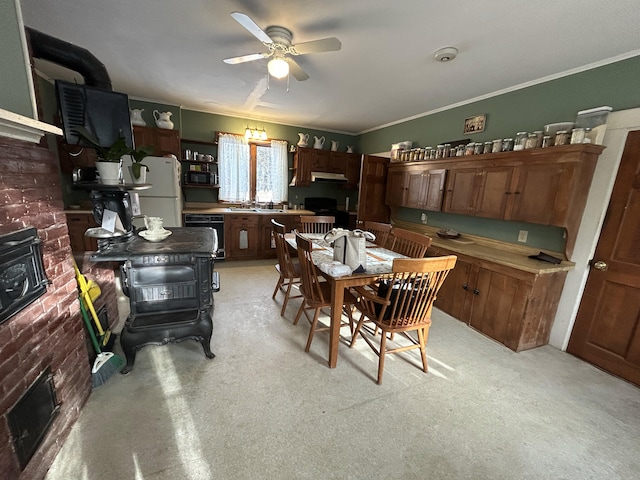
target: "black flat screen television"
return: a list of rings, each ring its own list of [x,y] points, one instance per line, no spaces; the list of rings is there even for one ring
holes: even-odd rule
[[[98,139],[100,146],[108,148],[117,140],[119,136],[123,136],[128,147],[133,148],[133,141],[128,98],[126,94],[56,79],[55,85],[65,141],[68,145],[93,146],[77,134],[73,127],[81,126],[85,128]]]

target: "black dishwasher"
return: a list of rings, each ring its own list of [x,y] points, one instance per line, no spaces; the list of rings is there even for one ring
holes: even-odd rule
[[[222,260],[225,258],[224,239],[224,215],[208,214],[185,214],[184,221],[184,227],[210,227],[216,230],[218,241],[218,248],[216,258],[216,260]]]

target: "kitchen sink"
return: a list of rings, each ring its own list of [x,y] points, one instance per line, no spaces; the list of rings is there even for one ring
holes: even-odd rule
[[[228,211],[233,212],[245,212],[268,213],[281,213],[286,210],[280,209],[259,208],[243,207],[227,207]]]
[[[256,208],[244,207],[228,207],[228,211],[243,212],[256,212],[257,210]]]

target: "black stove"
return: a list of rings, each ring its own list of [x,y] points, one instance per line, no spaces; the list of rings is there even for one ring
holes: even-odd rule
[[[325,197],[306,197],[304,201],[304,209],[312,211],[317,215],[321,215],[334,216],[336,220],[334,226],[347,229],[349,228],[349,213],[346,211],[337,209],[337,201],[335,198]]]
[[[210,348],[212,330],[213,292],[219,288],[217,275],[213,270],[217,245],[216,231],[211,228],[169,228],[172,234],[160,242],[150,242],[134,234],[127,242],[113,243],[90,256],[91,261],[120,261],[123,291],[129,298],[130,312],[120,337],[121,344],[128,363],[121,373],[127,373],[132,370],[137,351],[146,345],[174,343],[188,339],[199,341],[207,358],[215,358]]]

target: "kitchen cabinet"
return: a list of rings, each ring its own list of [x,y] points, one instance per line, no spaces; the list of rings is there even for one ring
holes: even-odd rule
[[[260,245],[260,216],[256,215],[228,215],[225,219],[225,234],[229,236],[225,240],[225,253],[227,259],[257,259]]]
[[[404,207],[437,211],[441,211],[446,175],[446,169],[434,169],[414,166],[410,168],[399,170],[395,169],[390,171],[388,175],[386,203],[391,206],[400,206]]]
[[[598,157],[605,147],[599,145],[577,144],[510,152],[505,152],[414,162],[390,163],[389,168],[386,199],[387,205],[428,209],[423,205],[409,201],[413,184],[419,193],[420,183],[417,179],[411,179],[411,173],[417,169],[433,170],[446,169],[446,186],[442,211],[450,213],[565,227],[567,233],[566,256],[571,256]]]
[[[287,232],[291,231],[295,228],[300,228],[299,223],[300,216],[292,215],[262,215],[260,218],[260,227],[261,235],[258,257],[263,259],[270,258],[276,258],[277,254],[275,244],[272,238],[272,227],[271,220],[272,218],[284,225]]]
[[[240,260],[276,258],[275,246],[272,242],[271,235],[272,226],[271,222],[272,218],[284,225],[287,231],[291,231],[296,228],[300,229],[300,216],[292,214],[280,215],[274,212],[273,216],[267,213],[261,214],[225,214],[225,260]]]
[[[444,209],[445,212],[480,216],[491,218],[504,218],[514,171],[514,167],[510,166],[503,167],[493,167],[452,170],[449,175],[446,188],[447,198]]]
[[[71,248],[74,253],[83,253],[86,251],[98,251],[97,239],[92,237],[86,237],[84,234],[88,228],[98,227],[92,213],[84,212],[78,212],[76,213],[66,212]]]
[[[155,149],[152,155],[157,156],[163,156],[171,154],[175,155],[177,159],[181,158],[181,153],[179,131],[151,127],[133,126],[134,140],[136,147],[152,145]]]
[[[537,274],[454,252],[441,247],[430,247],[427,256],[458,255],[458,260],[455,267],[450,273],[438,294],[435,306],[516,352],[547,344],[553,320],[567,272],[559,271]]]
[[[360,154],[348,154],[344,152],[337,152],[319,149],[298,147],[294,155],[294,175],[293,186],[311,186],[311,172],[315,171],[335,173],[342,173],[347,177],[348,181],[342,184],[342,188],[347,188],[352,189],[356,188],[359,181],[360,171]]]

